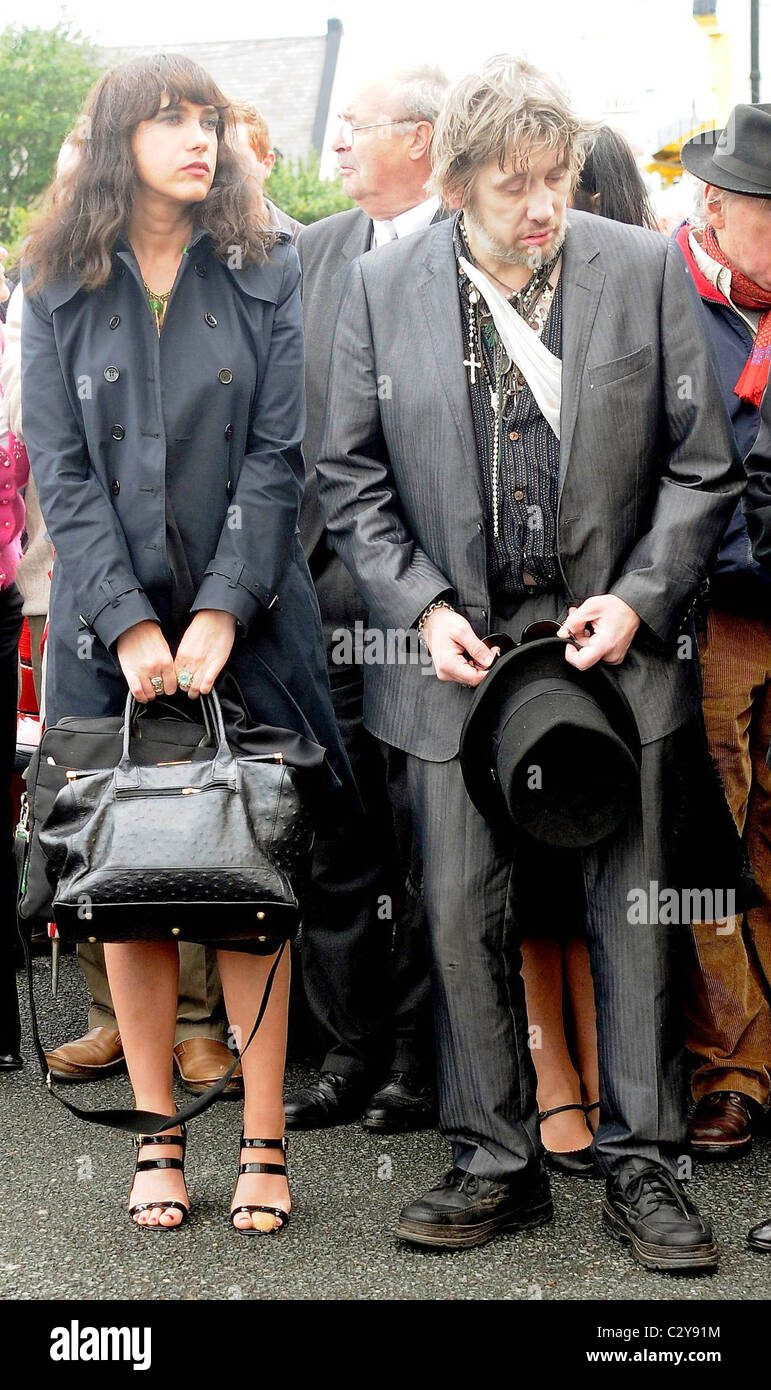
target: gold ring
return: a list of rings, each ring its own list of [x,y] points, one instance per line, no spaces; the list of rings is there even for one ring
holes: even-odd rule
[[[156,695],[163,693],[164,687],[164,681],[162,676],[157,675],[151,678],[151,684]]]
[[[189,688],[192,682],[193,675],[190,671],[183,669],[178,672],[177,677],[178,684],[183,690]]]

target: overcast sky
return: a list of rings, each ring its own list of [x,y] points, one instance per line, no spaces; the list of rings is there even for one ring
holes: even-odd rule
[[[58,0],[27,0],[17,10],[25,25],[51,25],[64,13],[96,42],[107,45],[151,44],[171,48],[175,43],[324,33],[329,16],[341,18],[344,31],[335,97],[373,71],[417,60],[439,63],[454,77],[496,51],[516,51],[561,77],[581,114],[591,117],[627,109],[643,111],[637,125],[642,139],[652,138],[650,127],[678,120],[693,111],[709,116],[711,79],[707,43],[692,19],[692,0],[543,0],[539,3],[506,0],[356,0],[293,0],[281,6],[257,5],[254,0],[229,0],[216,6],[183,4],[173,0],[131,0],[131,4],[105,4],[103,0],[73,0],[63,9]],[[743,86],[749,65],[748,28],[749,0],[720,0],[719,17],[733,32],[734,100],[749,100]],[[771,0],[762,0],[764,98],[771,95]]]

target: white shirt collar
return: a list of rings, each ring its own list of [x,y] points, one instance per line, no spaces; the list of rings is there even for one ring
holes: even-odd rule
[[[399,214],[389,221],[380,221],[373,219],[373,246],[377,247],[393,239],[390,229],[392,227],[398,239],[425,228],[430,224],[439,207],[439,198],[435,195]]]

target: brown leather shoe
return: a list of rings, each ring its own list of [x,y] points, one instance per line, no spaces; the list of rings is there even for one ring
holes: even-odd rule
[[[735,1091],[716,1091],[706,1095],[699,1100],[689,1124],[689,1136],[692,1150],[695,1156],[705,1159],[735,1159],[749,1151],[752,1141],[753,1118],[752,1107],[756,1104],[748,1095]]]
[[[173,1049],[176,1066],[185,1089],[195,1095],[203,1094],[228,1071],[233,1061],[233,1056],[225,1044],[217,1039],[196,1036],[181,1041]],[[223,1097],[234,1098],[243,1096],[243,1082],[240,1064],[223,1092]]]
[[[46,1058],[53,1079],[62,1082],[86,1082],[96,1080],[125,1069],[125,1061],[119,1031],[101,1026],[92,1029],[82,1036],[46,1054]]]

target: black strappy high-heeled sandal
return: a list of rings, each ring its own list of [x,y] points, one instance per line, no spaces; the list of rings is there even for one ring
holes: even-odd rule
[[[600,1101],[598,1101],[588,1104],[583,1105],[584,1112],[588,1119],[590,1112],[600,1109]],[[591,1131],[594,1133],[597,1131]]]
[[[285,1228],[289,1221],[290,1213],[281,1208],[267,1205],[242,1204],[230,1210],[230,1220],[234,1230],[241,1234],[266,1235],[276,1235]],[[238,1227],[233,1219],[236,1214],[262,1212],[274,1215],[281,1223],[268,1232],[254,1227]],[[287,1175],[286,1163],[247,1162],[239,1164],[238,1176],[251,1173],[259,1173],[279,1175]],[[271,1149],[279,1148],[285,1155],[287,1150],[286,1138],[278,1139],[246,1138],[242,1131],[240,1148]]]
[[[129,1208],[129,1215],[134,1225],[143,1230],[156,1230],[171,1231],[179,1229],[184,1223],[189,1213],[189,1207],[176,1200],[153,1200],[137,1203]],[[184,1170],[187,1132],[183,1123],[181,1135],[170,1135],[162,1134],[145,1136],[139,1135],[132,1136],[133,1142],[138,1154],[141,1148],[147,1145],[179,1145],[182,1150],[182,1158],[139,1159],[138,1155],[133,1174],[152,1170],[171,1169]],[[136,1213],[154,1208],[160,1208],[164,1210],[176,1209],[183,1213],[181,1221],[173,1225],[139,1223],[133,1220]]]
[[[546,1164],[553,1169],[575,1177],[591,1178],[599,1176],[591,1145],[580,1149],[561,1152],[544,1148],[544,1152]],[[558,1106],[538,1114],[539,1124],[551,1116],[571,1110],[580,1110],[585,1114],[586,1108],[583,1104],[574,1103]]]

